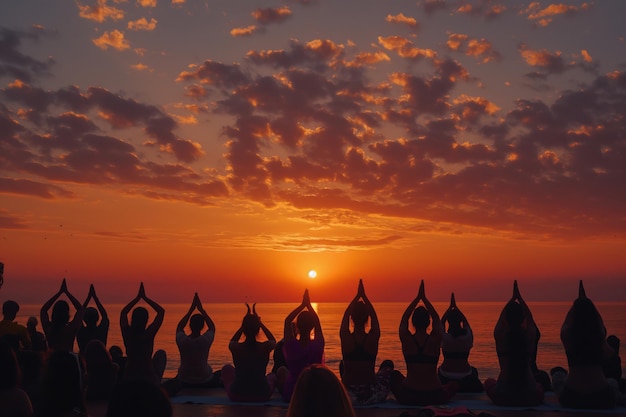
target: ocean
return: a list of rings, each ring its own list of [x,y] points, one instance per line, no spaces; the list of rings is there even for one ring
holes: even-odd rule
[[[505,302],[461,302],[457,304],[467,317],[474,333],[474,345],[469,358],[471,364],[479,369],[479,378],[497,377],[499,369],[493,336],[493,329]],[[567,367],[565,353],[560,340],[560,328],[572,302],[528,302],[529,306],[541,333],[537,361],[539,369],[548,371],[555,366]],[[239,327],[246,311],[245,304],[223,303],[207,303],[203,306],[216,324],[216,337],[209,355],[209,362],[215,371],[233,360],[227,347],[231,337]],[[386,359],[393,360],[397,370],[406,371],[398,335],[399,320],[408,303],[390,302],[373,302],[382,328],[377,364]],[[312,303],[319,315],[326,342],[325,353],[326,365],[337,372],[341,355],[339,328],[347,303],[322,303]],[[179,355],[175,341],[175,327],[189,308],[189,304],[162,304],[166,311],[165,319],[155,341],[155,349],[165,349],[168,359],[165,378],[175,377],[179,363]],[[626,345],[626,302],[597,302],[596,305],[604,320],[608,334],[616,334]],[[257,312],[278,341],[282,336],[284,317],[297,306],[297,302],[257,304]],[[123,304],[105,305],[111,321],[107,347],[114,345],[123,346],[119,326],[119,315]],[[16,320],[23,325],[31,314],[39,318],[39,305],[23,305]],[[437,310],[441,315],[448,306],[448,302],[433,302]],[[270,359],[268,372],[273,364]]]

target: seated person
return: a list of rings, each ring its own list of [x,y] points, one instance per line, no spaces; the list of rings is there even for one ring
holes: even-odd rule
[[[27,321],[27,325],[26,327],[30,337],[32,346],[31,349],[35,352],[46,352],[48,349],[47,341],[44,334],[37,330],[38,321],[36,317],[30,316]]]
[[[276,340],[272,333],[262,322],[256,311],[255,304],[251,310],[247,303],[248,312],[244,317],[240,328],[235,332],[229,344],[229,349],[232,355],[234,365],[227,364],[222,369],[222,377],[229,400],[247,402],[266,401],[272,396],[275,387],[276,377],[273,373],[266,375],[270,352],[275,348]],[[257,336],[261,330],[264,334],[267,340],[261,342],[257,341]]]
[[[496,345],[496,350],[500,366],[500,373],[497,380],[491,378],[486,380],[484,384],[485,391],[494,404],[506,406],[533,406],[541,404],[544,398],[544,394],[541,385],[537,383],[530,365],[531,359],[534,355],[537,327],[528,306],[522,298],[516,280],[514,284],[513,296],[503,309],[494,330],[494,337]]]
[[[163,322],[165,311],[159,304],[146,296],[143,283],[141,283],[137,296],[124,307],[120,314],[120,328],[127,355],[124,373],[124,380],[141,380],[160,385],[166,363],[166,353],[162,349],[154,352],[154,339]],[[156,316],[152,323],[148,326],[149,312],[143,307],[137,307],[132,312],[131,322],[128,319],[128,315],[135,305],[143,300],[156,311]]]
[[[555,391],[562,406],[570,408],[585,409],[607,409],[615,407],[619,398],[619,393],[616,385],[610,384],[603,372],[603,360],[609,348],[606,342],[606,330],[602,319],[593,302],[586,296],[582,281],[579,285],[579,296],[574,302],[566,317],[561,329],[561,339],[566,352],[569,368],[562,387],[555,384]],[[558,380],[564,376],[555,373],[552,380]]]
[[[87,401],[109,400],[110,397],[118,378],[119,367],[112,359],[104,344],[99,339],[94,339],[90,341],[82,352],[82,356],[85,362],[87,387],[85,397]]]
[[[443,328],[439,316],[433,306],[425,295],[424,282],[422,281],[416,298],[409,304],[402,317],[399,329],[399,334],[407,369],[406,379],[398,370],[393,371],[391,381],[391,389],[398,403],[408,405],[437,405],[447,403],[454,395],[459,387],[455,381],[442,385],[437,374],[437,367],[443,334]],[[415,333],[411,333],[409,325],[410,318],[415,329]],[[432,319],[431,333],[427,331]],[[425,305],[416,307],[421,300]]]
[[[474,393],[483,391],[483,386],[478,377],[478,372],[476,368],[471,366],[468,361],[470,351],[473,346],[473,333],[468,321],[456,304],[454,293],[452,293],[451,298],[450,305],[443,315],[441,320],[444,328],[442,343],[442,351],[444,359],[438,370],[438,374],[442,384],[452,381],[456,381],[459,385],[458,392]]]
[[[279,368],[277,375],[277,385],[284,401],[289,401],[298,378],[303,369],[312,364],[324,364],[324,349],[325,343],[319,318],[312,306],[309,296],[308,290],[305,290],[301,304],[297,307],[286,317],[284,325],[284,342],[283,351],[287,366]]]
[[[215,387],[219,385],[219,377],[214,374],[212,368],[208,362],[208,356],[215,337],[216,326],[204,308],[197,293],[195,293],[192,303],[187,313],[182,317],[177,326],[176,331],[176,341],[180,354],[180,364],[176,378],[179,380],[183,387]],[[190,334],[185,334],[185,328],[189,322]],[[193,315],[192,312],[197,309],[198,313]],[[206,331],[202,331],[206,324]]]
[[[107,312],[96,294],[94,286],[91,284],[87,298],[83,304],[84,312],[83,317],[84,325],[79,328],[77,335],[77,341],[79,349],[79,352],[83,353],[87,345],[90,341],[95,339],[101,341],[104,346],[106,346],[107,342],[109,327],[109,320]],[[92,298],[97,308],[87,306]],[[97,322],[100,318],[100,323]]]
[[[385,360],[376,374],[375,370],[376,356],[377,356],[380,336],[380,325],[374,308],[365,293],[363,283],[360,279],[357,293],[345,311],[340,328],[341,347],[343,359],[341,363],[341,375],[342,381],[348,392],[353,404],[370,404],[384,402],[390,391],[390,377],[393,370],[393,362]],[[366,325],[370,320],[370,330],[366,333]],[[353,325],[353,331],[350,330],[350,321]]]

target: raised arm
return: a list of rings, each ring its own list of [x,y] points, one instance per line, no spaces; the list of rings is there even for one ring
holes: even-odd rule
[[[431,336],[443,336],[443,328],[441,320],[436,310],[432,304],[427,298],[425,294],[424,283],[422,280],[420,292],[421,292],[421,298],[423,302],[425,307],[429,313],[431,317],[431,326],[432,324]]]
[[[302,303],[291,312],[287,316],[284,323],[284,339],[285,341],[294,339],[295,337],[293,326],[293,322],[300,312],[304,310],[306,305],[304,300],[308,298],[308,290],[305,290]]]
[[[361,279],[360,281],[359,292],[364,303],[368,311],[370,318],[370,330],[369,334],[373,336],[378,340],[380,336],[380,323],[373,305],[365,293],[364,287]]]
[[[402,342],[404,342],[405,338],[410,338],[411,336],[409,325],[409,320],[415,309],[420,300],[420,293],[419,293],[407,307],[402,316],[401,321],[399,327],[399,335]],[[420,289],[422,288],[420,285]]]
[[[128,319],[128,315],[132,308],[141,300],[143,292],[143,283],[141,283],[138,293],[127,305],[123,307],[120,313],[120,326],[123,337],[126,331],[127,332],[130,327],[129,321]]]
[[[514,295],[517,300],[520,304],[522,308],[526,324],[527,329],[533,332],[537,332],[537,326],[534,320],[532,313],[527,304],[522,297],[518,287],[517,281],[515,279],[514,284]]]
[[[446,310],[443,314],[441,318],[442,325],[445,329],[445,323],[449,321],[448,317],[450,312],[455,309],[456,309],[455,298],[454,293],[451,293],[451,297],[450,304]]]
[[[197,293],[196,293],[192,302],[187,312],[181,319],[178,323],[176,329],[176,333],[184,332],[184,329],[188,322],[192,314],[196,307],[196,301]]]
[[[83,315],[84,310],[83,306],[78,299],[71,294],[65,285],[64,291],[66,295],[76,310],[73,318],[68,325],[74,328],[77,329],[82,325]]]
[[[198,310],[202,316],[208,328],[208,331],[212,331],[215,332],[216,328],[215,324],[206,311],[203,306],[199,298],[196,293],[196,305]]]
[[[43,305],[40,311],[40,321],[43,329],[46,331],[50,324],[50,320],[48,312],[53,305],[59,298],[63,293],[66,286],[66,281],[64,277],[60,289]]]
[[[354,311],[355,307],[361,297],[358,290],[357,293],[347,307],[344,313],[340,326],[340,338],[342,342],[347,341],[350,335],[350,318]],[[359,284],[359,290],[361,285],[361,280]]]
[[[106,310],[100,301],[95,291],[94,285],[90,285],[90,293],[92,293],[92,298],[99,312],[101,319],[100,325],[105,325],[108,329],[109,323],[109,318]]]
[[[305,300],[306,304],[306,308],[311,312],[314,318],[314,340],[321,341],[322,344],[324,344],[324,338],[320,320],[318,315],[313,308],[308,295],[308,289],[305,294],[306,295]]]
[[[154,335],[155,335],[161,326],[162,325],[165,313],[165,309],[155,301],[145,295],[145,291],[142,298],[156,313],[155,318],[151,324],[147,327],[146,331]]]

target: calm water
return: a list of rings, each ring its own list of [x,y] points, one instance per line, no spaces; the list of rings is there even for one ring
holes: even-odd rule
[[[499,370],[492,333],[504,302],[466,302],[458,304],[469,321],[474,333],[474,347],[471,352],[470,363],[478,368],[481,379],[497,376]],[[566,366],[566,358],[559,337],[560,328],[571,303],[567,302],[528,303],[542,335],[540,342],[537,361],[540,369],[548,370],[557,365]],[[232,360],[227,344],[239,326],[246,311],[244,304],[204,304],[205,308],[216,324],[216,337],[209,356],[209,362],[215,370]],[[386,359],[394,360],[397,369],[405,371],[397,330],[400,318],[408,303],[394,303],[374,303],[381,326],[381,336],[377,364]],[[339,335],[339,325],[347,304],[341,303],[313,303],[320,317],[326,341],[325,353],[327,365],[336,371],[341,355]],[[174,377],[180,360],[174,337],[177,323],[189,308],[188,304],[164,304],[167,315],[155,342],[155,347],[165,349],[168,355],[168,362],[165,377]],[[626,303],[599,303],[595,303],[603,317],[609,334],[616,334],[626,345]],[[284,318],[298,304],[294,303],[257,304],[257,311],[264,322],[278,340],[282,337]],[[108,344],[123,346],[119,329],[119,313],[124,305],[105,305],[111,320]],[[40,306],[26,305],[21,308],[17,321],[24,325],[29,315],[38,316]],[[448,303],[432,303],[441,315],[447,307]]]

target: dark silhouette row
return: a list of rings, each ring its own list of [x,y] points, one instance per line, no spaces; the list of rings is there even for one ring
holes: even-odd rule
[[[154,350],[154,339],[163,322],[165,310],[147,295],[142,282],[136,296],[120,312],[120,327],[126,354],[117,346],[106,349],[109,318],[93,287],[82,304],[71,294],[64,279],[59,289],[41,308],[40,320],[45,334],[36,331],[37,320],[31,317],[26,328],[14,322],[20,305],[13,301],[3,303],[4,320],[0,322],[1,368],[13,370],[3,374],[1,391],[5,393],[0,408],[11,407],[22,410],[23,414],[51,415],[50,410],[66,411],[73,410],[86,415],[85,401],[107,400],[112,408],[124,406],[123,398],[136,389],[136,396],[175,395],[180,389],[192,387],[224,387],[231,401],[254,402],[269,400],[277,389],[284,401],[290,401],[289,415],[296,415],[299,407],[315,407],[322,411],[351,409],[351,405],[385,402],[391,393],[400,404],[425,406],[447,403],[458,392],[485,392],[495,404],[533,406],[543,402],[545,391],[553,388],[563,406],[575,408],[612,408],[620,401],[621,362],[619,358],[619,339],[607,336],[602,318],[580,283],[579,294],[563,323],[561,337],[567,355],[569,371],[561,367],[552,370],[552,378],[537,368],[536,359],[540,333],[515,281],[511,298],[505,305],[493,331],[500,370],[499,378],[480,381],[477,370],[468,362],[474,338],[471,327],[452,294],[449,306],[441,318],[427,297],[422,280],[417,295],[406,308],[399,323],[399,337],[407,371],[405,376],[386,358],[376,370],[380,331],[378,318],[360,280],[356,295],[345,310],[340,327],[342,358],[339,371],[341,381],[323,365],[325,342],[320,320],[312,306],[308,290],[304,292],[302,301],[285,319],[282,340],[278,341],[262,321],[255,306],[248,306],[241,325],[228,343],[234,361],[214,373],[207,360],[215,335],[215,326],[196,293],[189,308],[176,327],[176,341],[180,354],[180,365],[176,378],[162,381],[167,358],[164,350]],[[143,300],[156,314],[150,323],[147,308],[135,306]],[[274,354],[274,370],[265,374],[272,350]],[[66,296],[76,312],[71,318],[69,304],[61,296]],[[76,339],[80,354],[71,353]],[[437,366],[441,352],[444,358],[441,366]],[[327,392],[332,385],[334,394]]]

